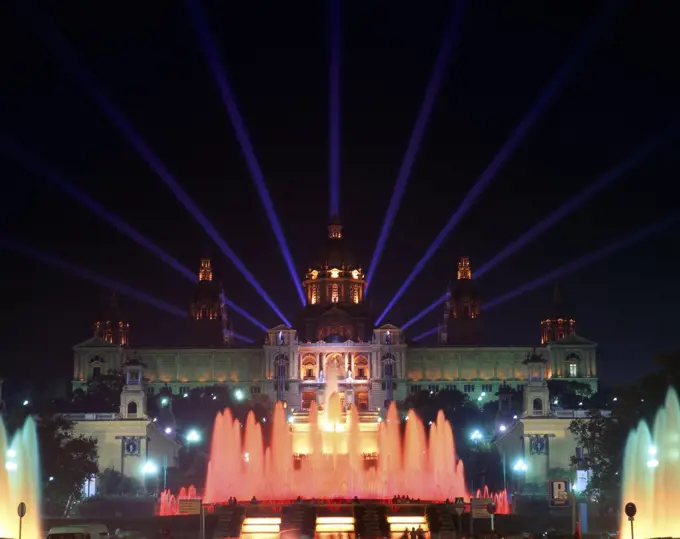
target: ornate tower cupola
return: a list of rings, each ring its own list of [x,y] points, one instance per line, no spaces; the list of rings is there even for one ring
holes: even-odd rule
[[[211,259],[205,258],[200,261],[198,276],[198,281],[191,307],[191,317],[194,330],[193,335],[194,344],[204,346],[218,346],[231,345],[233,341],[233,331],[224,300],[224,296],[220,284],[213,279],[213,272]]]
[[[306,305],[301,314],[300,333],[302,339],[315,342],[322,339],[342,342],[348,340],[360,341],[369,339],[371,330],[368,311],[364,302],[364,294],[366,283],[363,270],[347,247],[344,239],[343,228],[339,218],[333,217],[328,227],[328,237],[324,248],[306,273],[302,284],[306,298]]]
[[[93,332],[94,336],[98,337],[110,343],[121,346],[125,346],[129,345],[129,341],[130,325],[122,316],[119,309],[116,294],[112,293],[111,299],[109,307],[104,316],[94,323],[93,328]]]
[[[328,244],[314,266],[309,268],[303,283],[308,305],[353,304],[358,305],[364,302],[365,276],[360,265],[358,265],[344,244],[342,226],[338,218],[334,217],[328,227]]]
[[[547,344],[557,342],[574,333],[575,333],[575,326],[576,322],[572,317],[566,316],[565,309],[558,287],[555,286],[553,302],[552,316],[541,321],[541,344]]]
[[[441,344],[458,345],[476,345],[481,344],[481,323],[479,319],[481,314],[481,301],[472,277],[472,271],[469,258],[465,256],[458,261],[457,276],[455,283],[448,294],[445,306],[444,324],[440,332],[440,340]]]

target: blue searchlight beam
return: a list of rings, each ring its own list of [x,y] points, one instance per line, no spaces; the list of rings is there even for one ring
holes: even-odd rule
[[[266,184],[263,173],[250,140],[246,126],[238,107],[216,45],[211,35],[208,23],[200,4],[200,0],[187,0],[187,5],[199,39],[205,55],[218,87],[222,100],[235,132],[247,164],[272,228],[285,262],[303,306],[307,304],[284,233]]]
[[[126,137],[149,166],[167,186],[179,201],[203,228],[224,254],[236,267],[264,300],[287,326],[291,325],[288,320],[252,274],[190,197],[186,193],[164,164],[152,150],[119,108],[111,101],[99,84],[81,63],[73,50],[50,25],[46,24],[44,29],[47,41],[64,66],[75,78],[112,122]]]
[[[599,32],[601,26],[606,19],[605,15],[609,13],[609,8],[604,13],[596,16],[589,26],[585,36],[544,90],[538,100],[509,137],[467,194],[457,209],[413,269],[388,305],[375,322],[378,326],[383,319],[401,297],[453,230],[466,214],[476,200],[480,196],[502,167],[507,159],[512,155],[527,134],[553,100],[571,73],[585,54]]]
[[[60,189],[83,206],[109,223],[186,278],[194,282],[198,282],[197,275],[163,250],[149,239],[137,231],[122,219],[108,210],[100,203],[79,189],[57,173],[34,155],[4,134],[0,132],[0,151],[13,158],[34,174],[40,176]],[[228,306],[264,331],[268,331],[266,327],[249,313],[223,296],[223,300]]]

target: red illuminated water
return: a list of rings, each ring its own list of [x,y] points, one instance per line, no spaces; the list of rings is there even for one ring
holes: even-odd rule
[[[381,499],[402,495],[424,500],[444,500],[466,495],[463,461],[457,460],[452,427],[440,411],[427,436],[423,422],[410,410],[403,437],[396,406],[391,404],[386,419],[377,428],[377,461],[373,467],[366,467],[359,441],[360,426],[358,412],[352,406],[341,425],[342,412],[339,399],[331,397],[323,415],[314,406],[310,412],[306,456],[294,464],[293,436],[282,405],[277,402],[273,416],[271,447],[264,446],[261,428],[252,413],[248,415],[244,429],[228,409],[218,415],[215,421],[204,498],[204,503],[221,503],[232,497],[245,501],[254,496],[259,500],[279,500],[284,499],[350,497]]]

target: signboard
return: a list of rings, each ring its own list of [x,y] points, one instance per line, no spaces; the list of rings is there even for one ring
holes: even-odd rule
[[[471,514],[473,519],[490,519],[491,515],[488,510],[488,506],[493,503],[494,500],[491,498],[471,498]]]
[[[456,497],[454,503],[454,507],[457,515],[459,515],[459,516],[463,514],[465,510],[465,503],[463,497]]]
[[[568,507],[570,504],[570,482],[566,479],[560,479],[556,480],[548,480],[548,498],[550,507]]]
[[[201,514],[201,500],[193,499],[180,499],[178,502],[178,513],[184,515],[197,515]]]

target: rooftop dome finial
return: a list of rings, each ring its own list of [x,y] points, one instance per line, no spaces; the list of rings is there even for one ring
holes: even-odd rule
[[[335,214],[331,219],[331,220],[328,226],[328,235],[329,239],[342,239],[342,226],[339,217]]]

